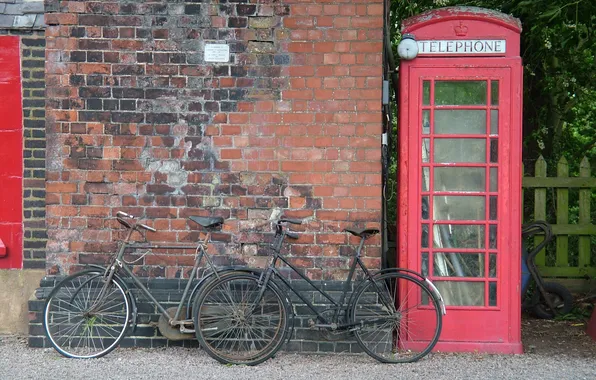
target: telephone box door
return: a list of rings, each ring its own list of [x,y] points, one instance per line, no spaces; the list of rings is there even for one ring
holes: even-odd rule
[[[518,139],[511,132],[512,106],[511,70],[507,66],[489,67],[471,64],[472,59],[457,67],[426,67],[414,64],[409,70],[408,129],[402,131],[401,145],[407,140],[407,156],[408,168],[401,180],[408,184],[407,199],[402,198],[408,205],[406,246],[410,254],[400,256],[400,265],[418,270],[433,281],[444,298],[447,308],[438,349],[458,350],[458,344],[472,342],[484,351],[491,351],[490,344],[502,344],[511,341],[510,319],[519,313],[519,294],[517,276],[511,276],[511,272],[519,269],[518,255],[510,255],[511,249],[508,226],[517,213],[511,211],[511,207],[518,207],[517,200],[512,199],[508,187],[519,183],[519,179],[511,178],[512,162],[510,156],[511,142]],[[457,66],[451,59],[450,66]]]

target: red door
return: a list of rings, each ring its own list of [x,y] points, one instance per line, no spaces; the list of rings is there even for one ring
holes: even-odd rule
[[[406,197],[401,196],[400,211],[407,207],[407,212],[402,212],[400,224],[407,222],[400,247],[400,265],[417,270],[432,280],[442,294],[447,307],[438,349],[452,351],[469,350],[471,345],[483,351],[491,351],[491,345],[500,346],[495,351],[504,352],[503,345],[512,344],[511,351],[520,351],[518,332],[512,332],[512,318],[519,318],[519,249],[512,244],[511,233],[520,234],[519,230],[511,227],[519,224],[519,197],[511,194],[518,192],[519,179],[512,178],[512,165],[517,165],[518,152],[511,156],[511,143],[518,139],[511,134],[512,106],[511,69],[506,67],[477,67],[469,63],[458,68],[451,59],[449,67],[426,67],[415,65],[409,70],[408,129],[402,129],[400,144],[408,144],[402,151],[400,183],[407,184]]]
[[[19,38],[11,36],[0,36],[0,239],[4,248],[0,248],[0,268],[22,268],[22,237],[23,233],[22,224],[22,189],[23,175],[22,108],[20,69],[20,55]]]

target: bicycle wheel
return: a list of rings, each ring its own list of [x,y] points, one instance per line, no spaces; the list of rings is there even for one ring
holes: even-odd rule
[[[130,301],[126,295],[124,286],[115,278],[107,285],[100,270],[88,270],[69,276],[62,281],[52,290],[45,304],[43,324],[47,336],[56,350],[64,356],[72,358],[96,358],[105,355],[114,349],[123,337],[127,328],[131,312]]]
[[[382,363],[403,363],[416,361],[423,357],[430,352],[438,340],[442,326],[442,316],[440,304],[437,298],[423,282],[411,276],[397,272],[391,272],[378,275],[365,281],[356,291],[351,308],[350,316],[352,322],[356,324],[356,328],[354,332],[356,339],[365,352]]]
[[[222,363],[229,364],[235,364],[256,365],[268,359],[275,354],[282,345],[286,335],[288,324],[288,307],[284,297],[276,285],[270,282],[264,290],[258,283],[259,278],[252,274],[240,272],[232,272],[223,275],[220,279],[209,282],[199,294],[193,310],[196,336],[203,349],[212,357]]]

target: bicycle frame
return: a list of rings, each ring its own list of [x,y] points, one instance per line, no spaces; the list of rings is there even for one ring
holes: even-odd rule
[[[192,280],[196,275],[204,256],[212,273],[217,273],[215,266],[210,257],[205,250],[212,232],[207,232],[205,238],[196,245],[153,245],[133,243],[129,243],[132,235],[136,229],[132,227],[120,247],[111,265],[107,268],[104,276],[106,279],[106,284],[108,284],[117,271],[121,269],[130,277],[136,286],[152,303],[156,305],[161,314],[168,320],[171,325],[183,325],[185,320],[181,319],[180,315],[184,306],[184,302],[192,285]],[[174,317],[170,317],[169,313],[132,271],[130,265],[123,260],[126,249],[195,249],[195,261],[191,273],[184,289],[182,297],[176,309]],[[101,291],[105,291],[105,287]]]
[[[281,233],[276,233],[273,244],[273,249],[274,253],[270,263],[266,271],[261,274],[261,293],[265,290],[268,282],[274,274],[299,298],[303,301],[306,306],[324,323],[322,324],[315,324],[316,327],[329,328],[333,330],[340,329],[345,329],[354,325],[352,324],[345,324],[339,325],[337,322],[340,310],[346,310],[349,305],[345,305],[345,298],[349,291],[357,265],[361,268],[367,279],[372,279],[372,275],[360,258],[361,250],[364,244],[365,238],[361,238],[357,251],[352,260],[347,278],[343,285],[343,290],[341,295],[339,301],[335,301],[328,293],[319,287],[300,270],[290,263],[287,259],[280,255],[281,246],[286,233],[284,229]],[[286,279],[275,266],[279,259],[288,266],[312,287],[316,291],[333,304],[334,313],[332,319],[330,320],[316,310],[315,306],[298,291],[293,288],[289,280]],[[390,300],[382,299],[384,306],[388,308],[393,308],[395,307]],[[378,288],[377,290],[379,294],[383,294]],[[261,295],[256,299],[261,299]]]

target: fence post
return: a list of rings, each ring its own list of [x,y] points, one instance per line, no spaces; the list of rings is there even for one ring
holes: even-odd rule
[[[591,221],[591,195],[592,189],[579,189],[579,224],[589,224]],[[578,262],[578,266],[581,272],[581,270],[590,266],[590,249],[591,241],[590,236],[579,236]],[[591,177],[591,167],[588,159],[585,156],[580,163],[580,177]]]
[[[569,224],[569,192],[568,188],[557,188],[556,193],[556,223],[560,225],[565,225]],[[568,256],[568,235],[556,235],[556,267],[569,267]],[[568,163],[565,157],[562,157],[559,161],[557,167],[557,176],[560,178],[565,178],[569,176],[569,168]]]
[[[539,220],[546,221],[546,188],[535,188],[534,201],[534,219]],[[535,164],[535,177],[540,178],[545,178],[547,173],[547,163],[541,154]],[[545,266],[545,248],[539,253],[538,253],[535,259],[535,263],[539,266]],[[536,246],[545,239],[541,236],[537,235],[534,239],[534,245]]]

